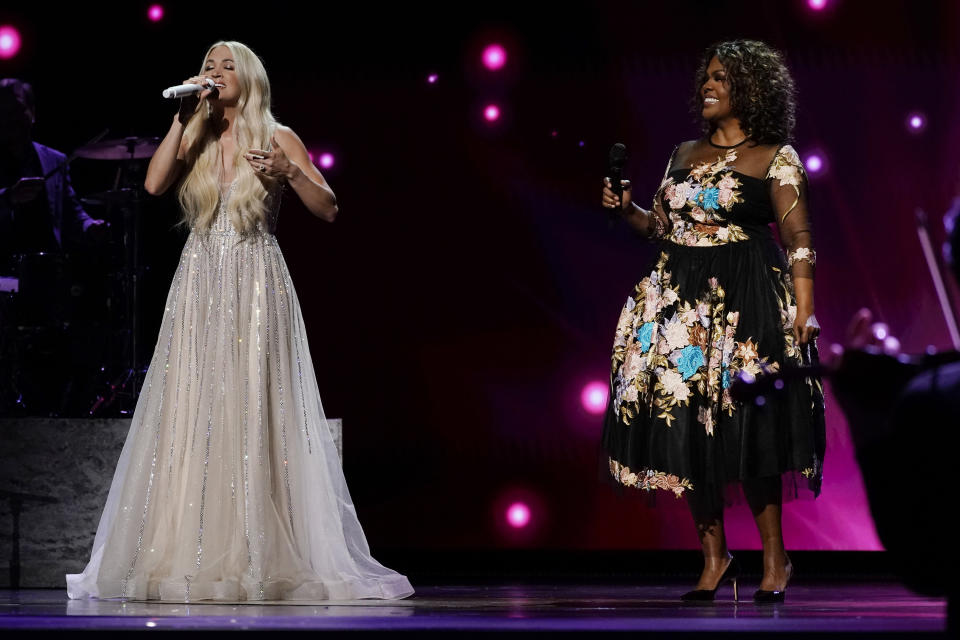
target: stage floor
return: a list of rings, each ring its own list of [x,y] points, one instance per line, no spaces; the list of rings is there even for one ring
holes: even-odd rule
[[[172,630],[274,630],[378,632],[390,631],[491,632],[630,631],[699,633],[708,632],[838,632],[935,632],[944,630],[946,609],[944,600],[921,597],[892,582],[799,582],[790,586],[784,605],[754,605],[750,599],[755,583],[741,584],[741,596],[747,600],[735,604],[730,586],[720,589],[717,602],[700,604],[680,603],[677,598],[690,584],[673,580],[661,584],[617,585],[578,584],[418,586],[416,596],[399,602],[361,601],[335,603],[215,604],[150,603],[84,600],[71,602],[62,590],[0,590],[0,628],[7,630],[92,630],[117,631],[150,628]]]

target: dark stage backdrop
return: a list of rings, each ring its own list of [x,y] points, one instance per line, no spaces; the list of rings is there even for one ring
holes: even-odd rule
[[[56,7],[37,2],[0,10],[0,24],[17,24],[24,42],[18,57],[0,61],[0,76],[19,76],[35,84],[38,102],[37,141],[68,151],[108,125],[114,135],[164,135],[176,108],[159,91],[198,71],[208,45],[219,38],[243,40],[263,56],[273,84],[275,113],[315,150],[335,153],[335,165],[324,172],[339,197],[342,215],[332,226],[311,217],[293,197],[283,205],[278,235],[300,297],[326,411],[345,420],[345,472],[373,549],[422,550],[518,547],[571,549],[696,548],[696,536],[683,502],[661,494],[655,509],[644,497],[615,491],[603,480],[598,442],[601,420],[581,407],[580,391],[590,381],[607,379],[609,351],[620,306],[644,271],[653,249],[622,225],[611,225],[598,205],[607,149],[622,140],[633,151],[629,171],[643,205],[657,185],[673,145],[699,131],[687,108],[698,54],[710,42],[738,37],[762,38],[785,51],[800,91],[796,149],[823,154],[826,169],[811,180],[812,213],[819,259],[816,303],[825,343],[842,340],[847,317],[867,305],[900,336],[908,352],[950,343],[914,231],[913,210],[922,206],[937,222],[959,189],[958,3],[829,1],[826,11],[812,12],[802,0],[748,2],[412,3],[385,9],[359,3],[257,4],[169,3],[159,24],[146,19],[147,2]],[[823,497],[786,507],[786,544],[795,549],[878,550],[845,422],[828,395],[828,450]],[[171,228],[179,217],[173,198],[152,199],[143,214],[151,272],[143,313],[149,350],[155,342],[166,290],[185,235]],[[78,160],[72,172],[81,195],[109,188],[115,167],[108,163]],[[737,506],[728,519],[733,547],[759,548],[747,510]],[[482,47],[495,40],[509,52],[506,68],[493,74],[479,64]],[[504,510],[516,500],[529,504],[533,519],[521,530],[505,525]],[[926,130],[911,134],[904,123],[910,110],[924,112]],[[483,121],[482,109],[497,102],[503,115],[494,125]],[[902,479],[927,492],[922,478]]]

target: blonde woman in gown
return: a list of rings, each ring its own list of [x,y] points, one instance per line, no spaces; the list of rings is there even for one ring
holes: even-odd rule
[[[161,194],[182,178],[178,194],[190,232],[168,295],[158,341],[100,521],[90,560],[83,573],[67,576],[69,598],[121,598],[191,602],[201,600],[333,600],[406,597],[414,592],[407,579],[373,560],[352,502],[321,404],[298,299],[274,234],[281,189],[290,186],[312,214],[332,222],[337,212],[336,198],[293,130],[278,125],[271,115],[269,82],[260,59],[240,42],[219,42],[208,50],[201,73],[187,82],[216,84],[194,99],[186,99],[149,166],[145,186],[151,194]]]

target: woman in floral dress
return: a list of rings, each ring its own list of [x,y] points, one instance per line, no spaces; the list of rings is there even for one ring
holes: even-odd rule
[[[611,398],[605,419],[603,439],[613,477],[623,485],[650,491],[660,489],[688,499],[706,560],[698,585],[683,599],[712,600],[719,585],[737,580],[738,566],[728,551],[723,528],[723,509],[740,487],[756,519],[763,546],[763,576],[755,601],[782,601],[792,570],[781,536],[782,499],[820,490],[825,442],[822,386],[816,377],[786,382],[776,394],[746,405],[730,397],[730,381],[743,374],[760,375],[817,361],[813,290],[814,256],[807,210],[807,179],[802,163],[788,142],[794,123],[794,84],[779,54],[760,41],[732,41],[707,48],[696,76],[694,107],[702,115],[704,136],[675,147],[650,211],[633,204],[628,180],[620,198],[606,179],[601,203],[619,210],[632,227],[660,243],[651,267],[626,301],[616,330],[611,367]],[[776,243],[769,223],[775,223],[783,249]]]

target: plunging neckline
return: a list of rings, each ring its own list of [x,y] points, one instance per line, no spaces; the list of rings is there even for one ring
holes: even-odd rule
[[[232,196],[235,185],[237,181],[237,175],[231,182],[226,184],[226,189],[224,189],[224,183],[218,181],[218,188],[221,206],[226,206]]]

